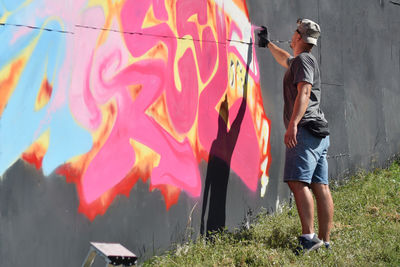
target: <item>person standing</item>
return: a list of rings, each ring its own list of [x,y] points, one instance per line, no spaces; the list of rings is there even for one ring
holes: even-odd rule
[[[299,238],[301,249],[306,252],[318,249],[322,246],[329,248],[330,232],[332,227],[334,207],[332,198],[328,183],[328,172],[327,151],[330,143],[328,123],[320,107],[321,89],[321,83],[319,66],[317,61],[311,53],[312,48],[317,45],[317,41],[320,35],[320,26],[312,20],[300,18],[297,22],[297,28],[293,34],[290,46],[293,51],[294,56],[269,41],[267,28],[263,26],[259,34],[259,46],[268,48],[277,62],[287,69],[283,81],[284,111],[283,117],[286,130],[284,141],[286,148],[284,175],[284,180],[288,185],[294,196],[302,228],[302,234]],[[318,219],[318,237],[314,230],[314,207],[313,194],[316,198]]]

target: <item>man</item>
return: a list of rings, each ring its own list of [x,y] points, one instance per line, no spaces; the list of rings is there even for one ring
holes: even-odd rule
[[[293,193],[302,227],[302,234],[299,238],[300,247],[306,252],[318,249],[325,244],[325,248],[329,248],[329,241],[333,218],[333,203],[328,183],[328,165],[326,157],[329,144],[329,135],[328,124],[320,107],[321,83],[318,62],[311,53],[313,46],[317,44],[317,40],[320,34],[320,28],[318,24],[308,19],[299,19],[297,28],[292,37],[290,46],[294,52],[294,57],[268,40],[268,29],[264,27],[259,33],[259,45],[268,47],[273,56],[278,63],[287,69],[283,83],[284,107],[284,122],[286,129],[284,140],[286,147],[286,153],[284,175],[284,179]],[[314,232],[314,210],[313,193],[316,198],[319,230],[317,238]]]

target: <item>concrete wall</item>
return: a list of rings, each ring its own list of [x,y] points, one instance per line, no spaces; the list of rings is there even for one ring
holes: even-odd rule
[[[382,165],[400,151],[400,119],[398,115],[400,100],[400,77],[399,73],[400,49],[400,30],[399,23],[400,7],[398,1],[371,0],[365,1],[350,1],[307,0],[303,1],[248,1],[248,7],[252,23],[258,25],[268,25],[273,40],[290,40],[295,28],[296,18],[309,18],[320,23],[322,33],[320,40],[313,53],[319,60],[322,78],[322,107],[330,124],[331,134],[331,145],[329,153],[330,177],[340,178],[359,169],[371,169]],[[270,172],[271,177],[281,176],[282,172],[281,160],[284,152],[281,139],[284,133],[281,116],[282,104],[281,90],[284,71],[273,59],[270,53],[257,48],[257,57],[261,71],[261,84],[266,112],[271,120],[271,136],[272,164]],[[290,50],[287,43],[280,46]],[[273,160],[279,160],[278,164]]]
[[[0,254],[5,265],[62,266],[79,266],[87,253],[90,241],[122,243],[143,259],[161,252],[173,244],[199,235],[202,220],[205,228],[237,227],[247,219],[249,211],[256,212],[262,207],[272,211],[289,196],[288,188],[281,181],[284,154],[282,112],[282,79],[284,71],[265,49],[249,46],[252,25],[268,25],[273,40],[290,40],[297,17],[308,17],[320,23],[323,32],[319,44],[313,51],[320,61],[323,85],[322,105],[331,126],[331,146],[329,154],[330,177],[338,179],[361,168],[368,169],[382,165],[389,158],[400,151],[400,120],[397,114],[400,97],[400,7],[396,1],[374,0],[335,1],[321,0],[291,1],[143,1],[3,1],[0,6],[0,82]],[[279,43],[284,48],[289,49],[288,43]]]

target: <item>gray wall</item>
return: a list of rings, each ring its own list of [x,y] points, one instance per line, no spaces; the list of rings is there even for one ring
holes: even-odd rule
[[[313,53],[319,60],[322,78],[322,107],[330,124],[331,136],[331,146],[329,152],[330,175],[334,180],[361,169],[370,169],[381,166],[389,159],[400,151],[400,119],[398,114],[400,101],[400,74],[399,69],[400,53],[400,7],[396,1],[354,0],[350,1],[306,0],[304,1],[249,1],[248,6],[252,24],[268,26],[272,40],[290,40],[295,28],[296,18],[309,18],[320,23],[322,33],[317,47],[313,49]],[[262,73],[261,82],[266,112],[271,119],[274,131],[271,135],[273,162],[271,169],[271,177],[278,177],[282,175],[282,157],[284,150],[282,143],[284,132],[282,121],[282,78],[285,70],[277,64],[269,52],[259,48],[257,55]],[[280,47],[290,50],[288,44],[282,43]]]
[[[319,45],[312,51],[318,58],[321,66],[323,86],[322,106],[331,127],[331,145],[329,153],[330,175],[331,179],[339,179],[360,169],[369,169],[381,166],[392,156],[400,152],[400,120],[398,114],[400,102],[400,6],[386,0],[311,0],[293,1],[271,0],[253,0],[247,2],[251,20],[254,25],[268,25],[273,40],[289,40],[295,28],[297,17],[310,18],[320,23],[322,33]],[[198,235],[202,200],[192,198],[182,193],[177,204],[166,211],[162,195],[157,192],[149,193],[149,184],[138,181],[129,197],[119,196],[103,216],[99,216],[92,222],[76,210],[79,206],[75,185],[66,183],[64,177],[53,174],[47,177],[30,165],[19,159],[3,176],[0,183],[0,257],[4,266],[80,266],[89,248],[89,241],[120,242],[143,259],[162,252],[173,244]],[[227,225],[231,230],[244,222],[248,211],[258,212],[261,207],[274,212],[277,204],[288,199],[289,193],[286,185],[281,182],[284,154],[282,112],[282,78],[285,71],[273,59],[268,50],[257,48],[257,56],[261,73],[261,84],[265,111],[271,122],[271,133],[270,138],[272,162],[269,174],[270,180],[265,199],[253,193],[232,173],[229,181],[227,199]],[[207,164],[203,161],[200,166],[203,182],[203,189]],[[289,49],[288,44],[280,43],[281,48]]]

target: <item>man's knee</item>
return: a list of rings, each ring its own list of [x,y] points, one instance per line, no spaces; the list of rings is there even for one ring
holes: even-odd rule
[[[330,192],[329,185],[325,184],[317,183],[311,183],[310,186],[312,190],[314,193],[325,194],[330,194]]]
[[[315,196],[317,200],[317,201],[321,199],[322,200],[330,200],[330,202],[332,198],[331,193],[329,187],[329,185],[324,184],[312,183],[310,186],[312,191]]]
[[[309,185],[306,183],[298,181],[288,181],[287,183],[291,191],[294,193],[305,190],[306,189],[308,190]]]

